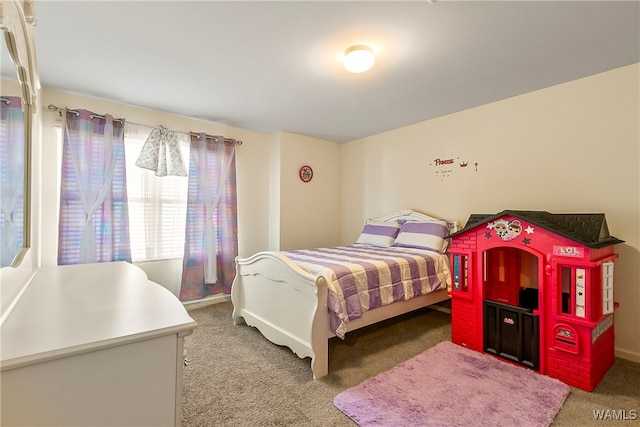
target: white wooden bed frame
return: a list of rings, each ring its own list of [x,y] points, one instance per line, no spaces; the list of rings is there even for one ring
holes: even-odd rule
[[[257,328],[270,342],[288,347],[301,358],[310,357],[313,378],[317,379],[328,375],[328,339],[335,336],[330,329],[330,317],[327,305],[328,290],[325,278],[308,273],[279,252],[267,251],[258,253],[248,258],[236,258],[237,271],[232,287],[231,298],[234,307],[232,317],[235,325],[244,323]],[[365,312],[360,319],[348,322],[346,331],[351,331],[449,299],[447,290],[443,289],[421,296],[387,305]],[[402,210],[374,220],[381,221],[414,220],[421,221],[437,219],[411,210]],[[457,230],[458,222],[451,222],[452,232]]]

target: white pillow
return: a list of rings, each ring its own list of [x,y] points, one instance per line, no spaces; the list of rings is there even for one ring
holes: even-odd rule
[[[418,221],[408,221],[403,224],[393,245],[397,247],[406,247],[426,249],[441,253],[445,253],[448,243],[445,238],[449,235],[449,226],[446,221],[437,221],[416,222]]]
[[[356,240],[355,245],[371,245],[383,247],[391,247],[400,229],[400,224],[394,222],[372,221],[365,224],[364,228],[358,239]]]

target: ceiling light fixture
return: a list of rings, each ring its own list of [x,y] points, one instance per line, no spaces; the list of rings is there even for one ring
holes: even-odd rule
[[[370,47],[362,45],[357,45],[351,47],[346,50],[343,60],[344,65],[347,70],[354,73],[361,73],[370,69],[375,62],[375,56],[373,51]]]

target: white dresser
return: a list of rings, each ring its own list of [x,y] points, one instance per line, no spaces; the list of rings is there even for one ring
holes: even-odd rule
[[[183,340],[197,326],[178,299],[167,289],[149,280],[141,269],[124,262],[40,268],[36,272],[1,327],[0,365],[1,403],[1,426],[31,425],[52,426],[158,426],[181,425]]]

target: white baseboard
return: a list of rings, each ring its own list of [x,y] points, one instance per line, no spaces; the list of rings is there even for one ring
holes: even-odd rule
[[[230,300],[230,295],[226,294],[213,295],[214,296],[192,301],[183,302],[183,304],[188,311],[194,310],[206,307],[210,305],[216,304],[228,301]]]
[[[635,352],[618,348],[616,348],[615,351],[615,356],[624,359],[637,363],[640,363],[640,353]]]

